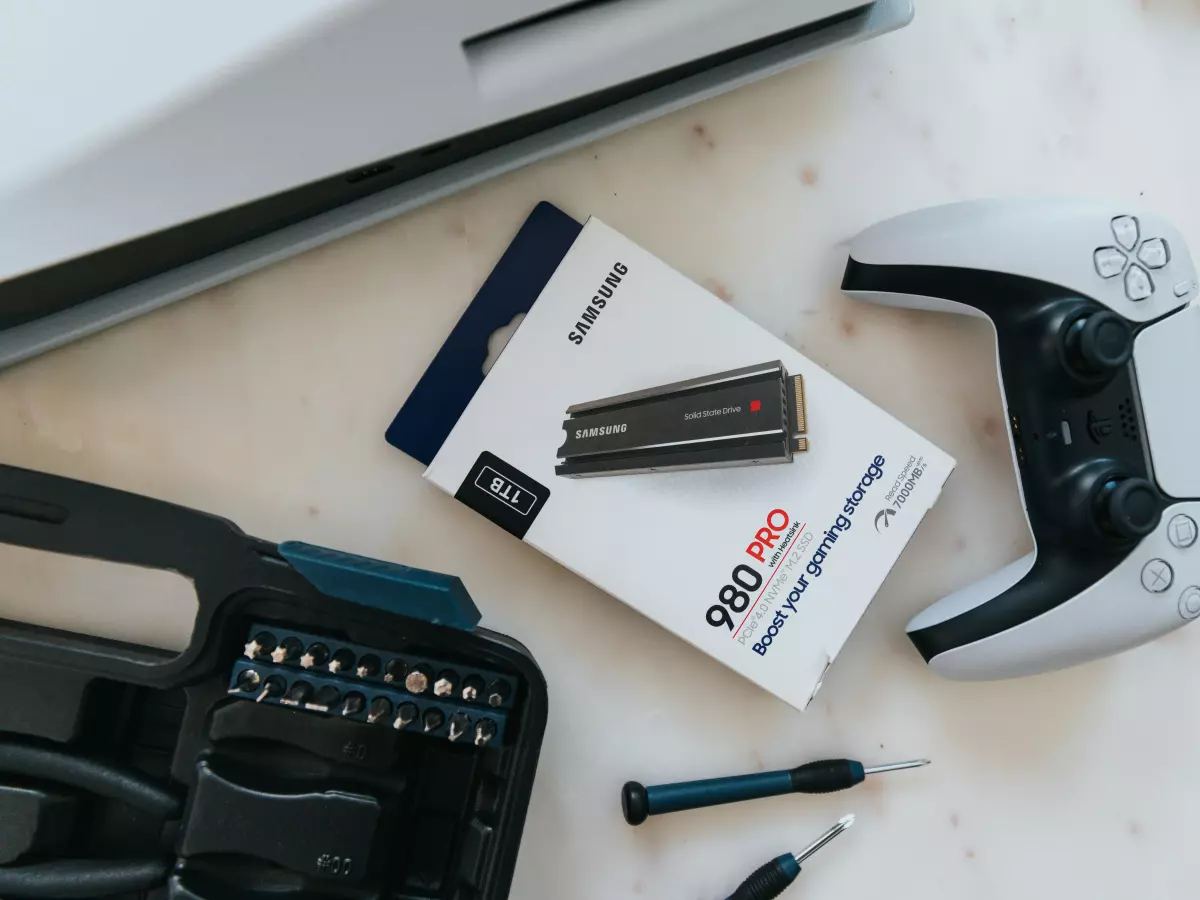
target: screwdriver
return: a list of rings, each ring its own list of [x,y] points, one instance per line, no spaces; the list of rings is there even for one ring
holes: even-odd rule
[[[928,765],[930,761],[925,759],[868,767],[857,761],[846,759],[812,761],[793,769],[646,787],[639,782],[627,781],[622,790],[622,808],[626,821],[632,825],[640,825],[648,816],[791,793],[828,793],[847,789],[860,783],[869,775]]]
[[[833,826],[799,853],[794,854],[786,853],[767,863],[752,873],[726,900],[771,900],[779,895],[794,882],[800,873],[803,862],[851,826],[855,820],[855,816],[851,814],[843,817]]]

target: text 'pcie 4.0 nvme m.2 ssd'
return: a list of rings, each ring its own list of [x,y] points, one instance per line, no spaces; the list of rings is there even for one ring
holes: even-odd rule
[[[567,410],[566,441],[559,449],[556,474],[569,478],[791,462],[793,453],[808,450],[803,376],[791,376],[778,360],[574,405]]]

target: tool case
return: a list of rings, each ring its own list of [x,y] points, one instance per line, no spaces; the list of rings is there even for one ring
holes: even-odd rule
[[[0,465],[0,543],[177,572],[194,583],[199,605],[190,645],[180,654],[0,619],[0,675],[8,690],[0,709],[0,897],[115,897],[127,900],[498,900],[508,896],[547,716],[546,681],[527,650],[510,638],[476,627],[480,613],[458,578],[297,543],[275,544],[248,536],[227,520],[153,499],[51,475]]]

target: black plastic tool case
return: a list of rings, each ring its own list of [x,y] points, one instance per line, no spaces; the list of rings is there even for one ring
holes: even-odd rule
[[[497,900],[508,895],[547,716],[546,682],[528,652],[512,639],[474,627],[479,615],[458,579],[299,544],[277,545],[247,536],[228,521],[164,502],[45,474],[0,465],[0,542],[178,572],[193,580],[200,604],[191,643],[182,655],[0,619],[0,680],[6,687],[0,706],[0,898],[114,896],[142,900],[400,900],[406,898]]]

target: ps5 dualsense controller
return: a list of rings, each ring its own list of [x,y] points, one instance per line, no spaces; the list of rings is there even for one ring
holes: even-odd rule
[[[984,316],[995,325],[1002,400],[1007,410],[1012,452],[1035,551],[932,605],[908,624],[909,637],[936,672],[958,679],[994,679],[1057,669],[1137,646],[1200,616],[1200,308],[1196,270],[1181,235],[1160,217],[1125,205],[1073,200],[995,200],[958,203],[903,215],[864,230],[851,244],[842,289],[855,297],[890,305]]]

